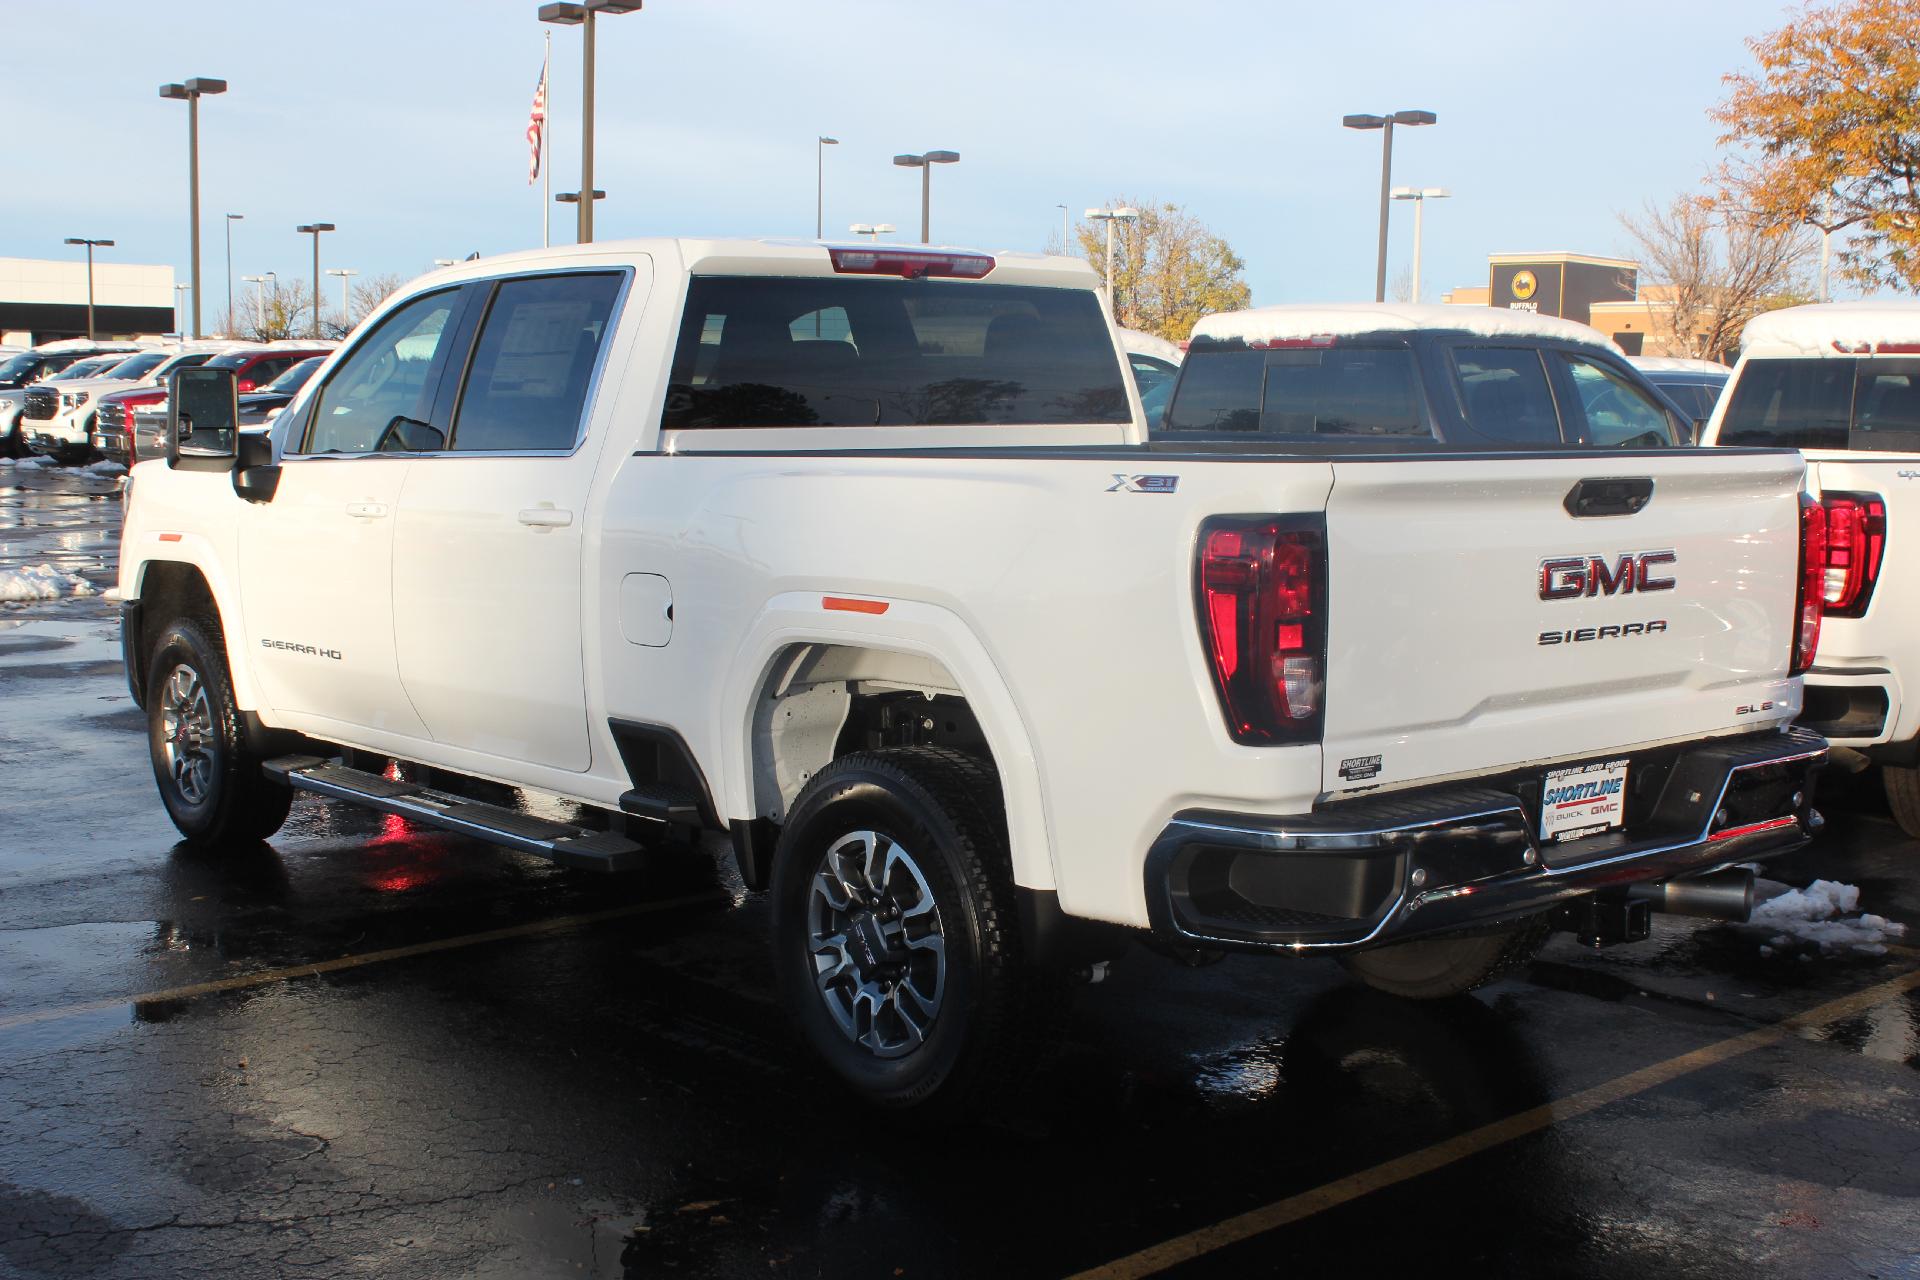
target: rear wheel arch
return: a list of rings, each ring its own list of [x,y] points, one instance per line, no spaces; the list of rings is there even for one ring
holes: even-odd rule
[[[843,637],[813,640],[786,637],[758,666],[742,716],[744,752],[735,777],[735,806],[760,822],[782,823],[805,785],[832,761],[858,752],[917,746],[949,748],[979,757],[997,772],[1007,824],[1015,884],[1051,890],[1055,884],[1037,773],[1027,735],[1004,688],[983,681],[960,660],[881,640],[853,644]]]

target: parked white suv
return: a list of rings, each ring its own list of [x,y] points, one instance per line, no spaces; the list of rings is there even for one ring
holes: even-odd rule
[[[321,368],[262,438],[236,430],[232,373],[210,366],[176,374],[170,456],[134,469],[119,560],[126,658],[163,803],[189,840],[218,846],[271,836],[298,787],[586,867],[621,868],[673,826],[728,831],[746,883],[770,889],[780,994],[809,1042],[848,1084],[891,1106],[994,1096],[1069,970],[1096,977],[1119,949],[1152,933],[1170,948],[1336,956],[1369,984],[1414,997],[1457,993],[1526,958],[1556,925],[1598,943],[1646,936],[1649,913],[1751,894],[1743,862],[1800,846],[1819,825],[1809,786],[1825,743],[1791,727],[1820,601],[1807,585],[1804,463],[1790,450],[1400,453],[1317,439],[1153,446],[1095,274],[1077,260],[940,249],[730,240],[648,240],[558,248],[460,264],[403,289]],[[554,822],[357,767],[389,757],[564,797],[601,818]]]
[[[1880,765],[1893,814],[1907,835],[1920,836],[1920,302],[1854,302],[1803,306],[1766,313],[1744,330],[1741,356],[1703,437],[1705,443],[1797,447],[1809,461],[1809,486],[1821,497],[1828,527],[1824,575],[1826,616],[1807,686],[1803,722],[1844,748],[1843,762]]]
[[[91,451],[91,435],[101,399],[110,393],[142,387],[162,386],[174,369],[202,364],[238,344],[225,343],[197,343],[139,351],[96,375],[65,381],[56,388],[29,390],[22,427],[30,451],[69,462],[84,461]]]

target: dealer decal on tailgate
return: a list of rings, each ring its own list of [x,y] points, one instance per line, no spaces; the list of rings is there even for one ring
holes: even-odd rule
[[[1622,825],[1624,818],[1624,799],[1628,760],[1621,759],[1603,764],[1587,765],[1552,771],[1547,774],[1542,792],[1540,834],[1545,840],[1565,840],[1579,838]]]

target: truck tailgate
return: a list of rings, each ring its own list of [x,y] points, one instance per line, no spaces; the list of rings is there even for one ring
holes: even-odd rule
[[[1798,712],[1798,689],[1787,677],[1793,631],[1803,463],[1794,454],[1730,454],[1686,451],[1658,457],[1595,455],[1445,460],[1339,461],[1327,507],[1330,601],[1323,788],[1334,792],[1620,752],[1625,747],[1764,727]],[[1633,513],[1575,516],[1566,505],[1575,485],[1613,478],[1652,481],[1651,497]]]

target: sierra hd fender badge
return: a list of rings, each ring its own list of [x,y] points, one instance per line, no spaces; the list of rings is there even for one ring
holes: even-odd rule
[[[1113,473],[1113,483],[1107,487],[1106,492],[1121,492],[1171,494],[1177,491],[1178,475],[1154,475],[1148,474],[1130,475]]]
[[[1673,577],[1663,575],[1661,571],[1677,563],[1676,551],[1666,550],[1623,553],[1611,562],[1605,556],[1593,555],[1544,559],[1539,564],[1538,597],[1546,601],[1606,595],[1644,593],[1671,590],[1677,585]]]

